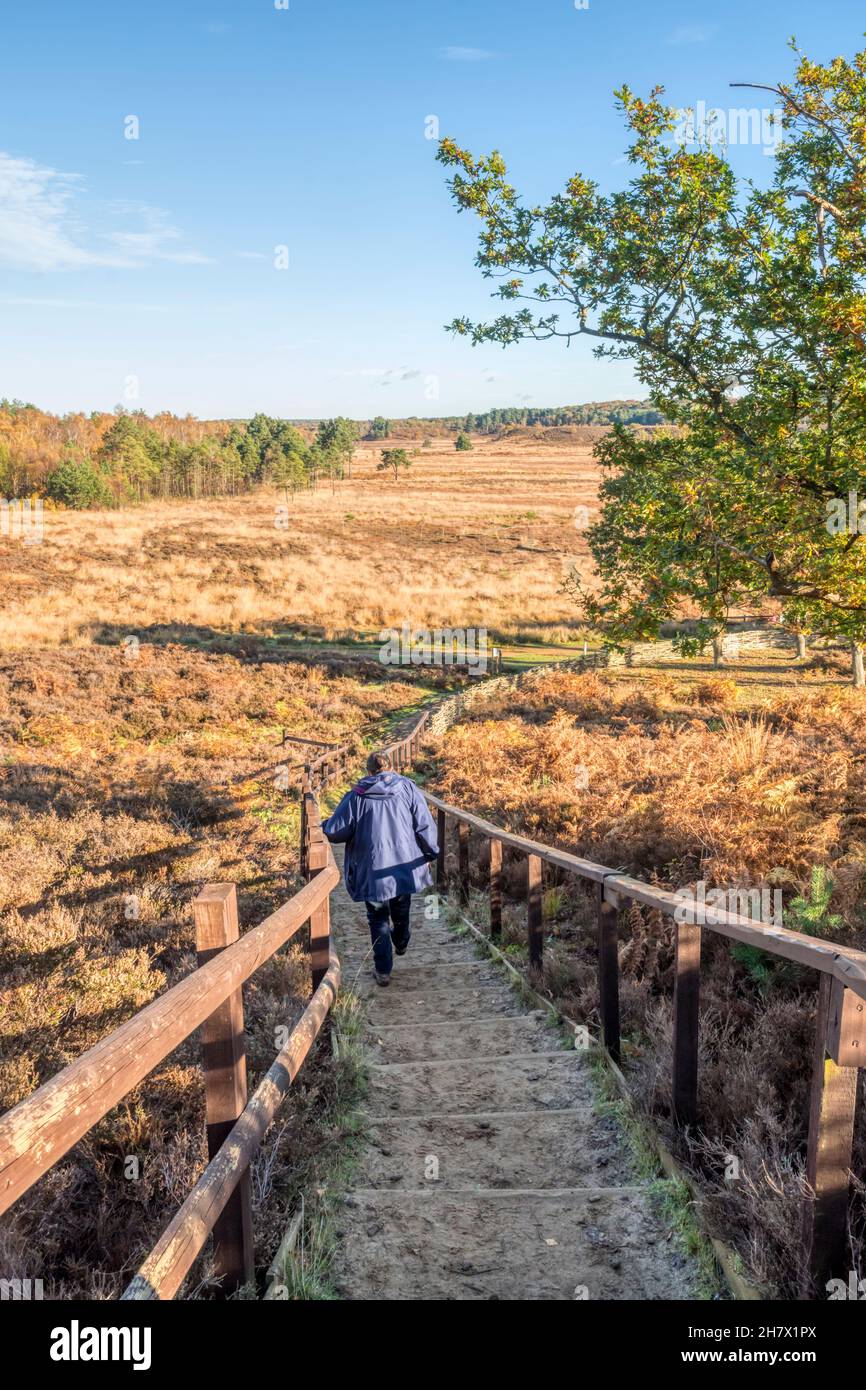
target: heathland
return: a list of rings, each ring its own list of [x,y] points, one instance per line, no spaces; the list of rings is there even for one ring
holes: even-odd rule
[[[0,623],[0,902],[4,983],[0,1009],[0,1109],[14,1104],[194,965],[191,899],[206,880],[236,881],[244,926],[259,920],[298,885],[296,808],[275,783],[275,768],[299,750],[281,737],[368,742],[442,682],[442,673],[381,667],[375,655],[383,627],[485,627],[513,660],[563,657],[585,636],[562,580],[573,566],[590,573],[584,531],[597,497],[598,471],[585,433],[536,428],[455,451],[453,437],[401,439],[411,463],[398,477],[377,469],[383,441],[359,444],[347,473],[300,492],[271,487],[241,495],[107,510],[45,510],[41,545],[0,538],[4,600]],[[654,672],[550,673],[540,685],[480,706],[429,754],[421,773],[442,792],[494,821],[665,884],[771,882],[803,928],[862,946],[866,835],[860,741],[865,697],[850,689],[843,659],[813,652],[803,663],[760,652],[714,673],[706,660],[674,661]],[[681,1154],[701,1177],[713,1223],[735,1240],[750,1270],[785,1293],[793,1289],[796,1205],[803,1185],[803,1126],[815,982],[712,945],[706,959],[702,1032],[702,1133]],[[20,1202],[3,1229],[3,1267],[13,1276],[52,1278],[57,1293],[114,1294],[203,1166],[201,1082],[194,1040],[183,1047]],[[634,910],[622,935],[627,1072],[640,1103],[664,1126],[668,1105],[671,939],[659,919]],[[281,1214],[341,1140],[326,1068],[310,1069],[255,1170],[259,1260],[267,1261]],[[575,1015],[596,1023],[591,905],[552,883],[544,897],[549,953],[543,987]],[[248,993],[252,1077],[273,1059],[275,1029],[296,1020],[309,984],[302,950],[272,962]],[[514,875],[505,938],[515,958],[523,952],[521,885]],[[284,1162],[313,1113],[317,1147],[309,1165]],[[748,1180],[725,1184],[725,1155],[739,1157]],[[856,1250],[861,1246],[862,1192],[854,1209]]]
[[[9,648],[110,639],[124,632],[157,635],[230,637],[288,635],[310,626],[327,638],[402,624],[483,626],[507,639],[563,640],[576,632],[575,608],[560,586],[570,567],[587,556],[581,507],[592,506],[599,480],[589,441],[579,433],[551,431],[514,438],[476,441],[471,452],[456,452],[451,438],[422,443],[399,481],[377,469],[382,445],[360,444],[348,475],[293,494],[273,487],[238,496],[156,503],[122,510],[52,510],[44,512],[44,544],[30,547],[0,542],[5,601],[0,621],[0,647]]]

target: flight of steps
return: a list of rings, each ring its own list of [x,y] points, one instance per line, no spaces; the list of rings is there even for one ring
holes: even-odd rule
[[[478,959],[470,941],[455,937],[442,922],[424,921],[424,898],[413,898],[412,941],[385,990],[375,984],[365,910],[337,890],[332,901],[333,930],[343,969],[343,987],[363,995],[373,1066],[365,1107],[369,1142],[339,1214],[335,1282],[341,1297],[354,1300],[688,1299],[695,1296],[695,1271],[661,1224],[640,1181],[633,1174],[614,1123],[594,1113],[594,1092],[585,1054],[569,1048],[543,1012],[525,1010],[496,964]]]

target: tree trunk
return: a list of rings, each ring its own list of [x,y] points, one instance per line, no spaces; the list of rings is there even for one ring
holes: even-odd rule
[[[805,659],[807,655],[807,638],[805,633],[801,632],[797,632],[797,655],[798,659]]]
[[[721,665],[723,654],[723,636],[717,636],[713,638],[712,645],[713,666],[717,669]]]
[[[853,683],[856,688],[862,688],[866,687],[866,674],[864,674],[864,647],[857,643],[852,643],[852,663]]]

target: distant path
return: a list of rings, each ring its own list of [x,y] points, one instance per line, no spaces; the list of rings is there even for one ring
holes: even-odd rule
[[[363,996],[374,1064],[365,1108],[370,1138],[338,1222],[340,1237],[334,1280],[343,1298],[354,1300],[573,1300],[686,1299],[697,1296],[694,1265],[674,1249],[649,1200],[645,1183],[633,1176],[614,1123],[594,1114],[595,1094],[585,1054],[568,1049],[543,1012],[525,1010],[495,964],[477,959],[470,942],[455,937],[442,922],[424,921],[424,897],[413,898],[412,941],[406,958],[396,960],[391,985],[385,990],[374,984],[365,907],[350,902],[341,886],[332,897],[332,927],[343,970],[343,987]]]
[[[348,657],[377,659],[382,644],[375,634],[349,641],[330,641],[314,638],[301,638],[286,634],[261,643],[264,653],[271,649],[275,654],[302,659],[313,659],[330,655]],[[585,652],[583,644],[525,643],[497,643],[503,653],[503,665],[506,670],[515,671],[528,667],[574,660]],[[413,672],[423,671],[424,667],[412,667]]]

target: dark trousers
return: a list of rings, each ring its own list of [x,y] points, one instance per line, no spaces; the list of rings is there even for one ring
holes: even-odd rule
[[[380,903],[366,901],[366,907],[372,942],[375,968],[378,974],[390,975],[393,965],[392,938],[394,947],[402,951],[409,943],[411,934],[409,925],[411,894],[405,893]]]

